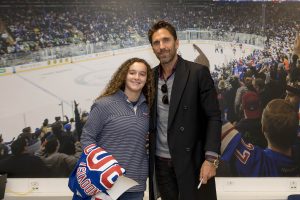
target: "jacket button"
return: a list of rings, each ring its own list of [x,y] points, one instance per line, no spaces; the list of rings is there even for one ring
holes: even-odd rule
[[[184,107],[183,105],[183,109],[186,110],[188,109],[188,106],[185,105]]]
[[[180,126],[182,127],[179,128],[182,133],[184,131],[184,127]]]
[[[190,152],[191,149],[190,148],[186,148],[186,152]]]

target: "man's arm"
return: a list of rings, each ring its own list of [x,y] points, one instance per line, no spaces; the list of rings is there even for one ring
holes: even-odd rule
[[[200,93],[201,99],[201,103],[207,122],[205,148],[204,146],[206,156],[205,160],[202,165],[200,171],[200,181],[202,178],[202,184],[206,184],[208,180],[216,175],[216,170],[218,166],[218,157],[215,157],[220,153],[221,135],[221,113],[219,107],[217,96],[213,80],[211,76],[208,68],[203,67],[200,73],[199,82]]]
[[[207,57],[202,51],[196,44],[193,44],[194,49],[198,51],[199,55],[197,56],[194,62],[199,63],[197,64],[201,64],[205,66],[210,67],[209,61]]]
[[[80,135],[82,131],[81,121],[80,118],[80,114],[78,109],[78,105],[79,105],[74,99],[74,103],[75,109],[74,108],[75,120],[75,128],[78,135],[78,139],[80,140]]]
[[[219,108],[219,102],[218,104],[217,94],[212,77],[211,76],[208,68],[204,67],[200,70],[198,81],[199,79],[200,98],[201,98],[199,103],[200,103],[204,113],[204,115],[206,118],[207,125],[206,126],[206,132],[205,151],[209,151],[214,152],[218,154],[220,153],[221,135],[221,125],[222,127],[221,118],[221,112]]]

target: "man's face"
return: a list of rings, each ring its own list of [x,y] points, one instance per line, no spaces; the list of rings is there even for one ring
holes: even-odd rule
[[[159,59],[161,64],[167,64],[171,63],[175,58],[176,60],[177,50],[179,45],[179,41],[174,39],[174,38],[168,30],[164,28],[161,28],[152,35],[152,48],[157,58]]]

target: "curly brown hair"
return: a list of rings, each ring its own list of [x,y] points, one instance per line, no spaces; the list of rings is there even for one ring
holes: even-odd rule
[[[136,62],[143,63],[147,68],[147,79],[145,85],[142,90],[142,92],[144,95],[148,105],[150,109],[151,107],[153,102],[154,96],[154,78],[153,73],[150,66],[144,59],[138,58],[131,58],[127,60],[117,69],[117,70],[113,75],[111,79],[104,90],[100,96],[96,98],[96,100],[100,99],[102,97],[109,96],[114,94],[119,90],[123,90],[124,92],[125,87],[125,83],[127,74],[130,67],[132,65]]]

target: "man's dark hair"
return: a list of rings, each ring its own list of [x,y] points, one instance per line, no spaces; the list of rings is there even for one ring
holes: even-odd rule
[[[47,154],[51,154],[55,152],[57,150],[58,144],[58,140],[56,136],[55,135],[51,135],[46,138],[47,141],[45,147],[45,151]]]
[[[22,154],[24,151],[27,144],[26,138],[24,137],[19,137],[18,139],[14,141],[11,145],[11,150],[13,155],[17,156]]]
[[[43,126],[48,126],[49,122],[50,121],[46,118],[45,120],[44,118]]]
[[[26,127],[22,129],[22,133],[31,133],[31,127]]]
[[[169,31],[174,38],[174,40],[177,40],[177,34],[174,26],[167,22],[163,20],[160,20],[151,27],[148,32],[148,39],[151,45],[152,45],[152,38],[153,34],[159,30],[159,29],[163,28]]]
[[[292,62],[295,63],[296,63],[299,58],[298,55],[294,54],[292,56]]]
[[[63,129],[63,127],[62,123],[58,122],[56,122],[52,124],[51,129],[52,127],[52,131],[56,136],[57,133],[61,133]]]

